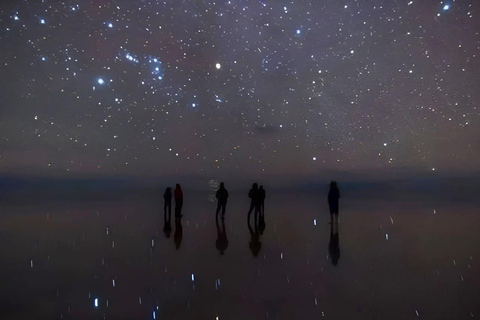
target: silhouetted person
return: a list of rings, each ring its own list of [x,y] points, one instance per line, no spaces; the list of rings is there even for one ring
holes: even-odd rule
[[[174,191],[175,203],[175,216],[177,217],[181,217],[181,213],[183,204],[183,193],[180,184],[176,184],[176,187]]]
[[[177,251],[179,249],[182,241],[183,235],[183,228],[181,222],[181,217],[176,217],[175,220],[175,227],[174,240]]]
[[[258,211],[257,211],[259,207],[259,195],[258,184],[256,183],[255,182],[252,186],[252,190],[251,188],[248,195],[250,199],[251,197],[251,204],[248,212],[248,216],[247,218],[249,222],[250,220],[250,216],[253,210],[255,209],[255,226],[256,224],[256,216]]]
[[[171,188],[169,187],[167,187],[163,196],[164,200],[164,215],[166,220],[167,214],[167,208],[168,210],[168,219],[170,222],[171,214],[171,205],[172,195]]]
[[[334,214],[336,219],[337,224],[338,223],[339,203],[340,193],[336,182],[332,181],[330,184],[330,189],[328,195],[328,200],[331,218],[331,223],[334,223],[333,216]]]
[[[252,228],[250,224],[250,221],[248,221],[248,227],[250,232],[251,238],[249,245],[250,250],[251,250],[254,257],[257,257],[259,252],[261,248],[262,243],[259,240],[260,238],[259,234],[256,223],[255,226],[255,230],[252,230]]]
[[[335,228],[333,224],[331,224],[331,229],[329,245],[329,254],[333,265],[336,266],[338,263],[340,256],[339,239],[338,226],[337,224]]]
[[[220,255],[224,255],[224,253],[228,246],[228,240],[226,235],[225,222],[223,218],[222,221],[222,225],[220,229],[218,218],[218,216],[216,217],[216,221],[217,233],[218,237],[216,241],[216,247],[219,252],[220,252]]]
[[[227,200],[229,196],[228,192],[224,186],[224,184],[222,181],[220,184],[220,188],[218,189],[216,193],[216,197],[218,201],[216,212],[216,216],[217,218],[221,208],[222,210],[222,220],[224,217],[226,208]]]
[[[260,215],[263,216],[264,214],[264,204],[266,196],[265,190],[262,185],[261,185],[259,189],[259,197]]]

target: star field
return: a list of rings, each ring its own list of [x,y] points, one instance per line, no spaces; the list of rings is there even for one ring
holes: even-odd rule
[[[473,1],[302,1],[232,1],[204,1],[11,1],[1,6],[2,104],[0,115],[0,171],[5,172],[107,174],[120,173],[139,174],[296,173],[307,174],[328,170],[393,170],[405,167],[427,172],[472,170],[478,168],[480,130],[478,125],[480,29],[479,18],[480,3]]]

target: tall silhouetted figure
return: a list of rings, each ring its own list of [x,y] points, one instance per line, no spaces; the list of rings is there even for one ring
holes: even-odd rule
[[[171,188],[169,187],[167,187],[163,196],[164,200],[164,216],[167,217],[167,208],[168,210],[168,217],[170,221],[171,215],[171,205],[172,195]]]
[[[174,191],[175,203],[175,216],[177,217],[181,217],[181,213],[183,204],[183,193],[180,184],[176,184],[176,187]]]
[[[248,212],[248,216],[247,218],[249,222],[250,220],[250,216],[253,210],[255,209],[255,224],[256,226],[257,212],[258,214],[259,204],[259,195],[258,184],[256,183],[255,182],[252,186],[252,190],[251,188],[248,195],[250,199],[251,197],[251,204]]]
[[[249,247],[254,257],[257,257],[259,252],[261,248],[262,243],[258,240],[260,240],[260,237],[256,223],[255,222],[254,231],[252,228],[250,224],[250,221],[248,221],[248,226],[251,237],[251,240],[249,244]]]
[[[218,215],[216,218],[217,235],[218,235],[216,242],[216,247],[220,254],[220,255],[224,255],[224,253],[228,246],[228,240],[227,238],[224,219],[221,219],[222,223],[221,228],[220,228],[218,219]]]
[[[333,215],[335,215],[335,219],[338,224],[339,203],[340,193],[336,182],[335,181],[331,181],[330,185],[330,189],[328,195],[328,200],[331,218],[331,222],[332,224],[335,222],[333,218],[334,218]]]
[[[266,196],[266,193],[264,187],[263,189],[263,185],[261,185],[259,189],[259,201],[260,213],[260,217],[263,217],[264,213],[264,204]]]
[[[331,229],[329,245],[329,254],[333,265],[336,266],[338,263],[340,256],[339,240],[338,225],[338,223],[335,227],[334,224],[331,224]]]
[[[220,183],[220,188],[218,189],[216,193],[216,197],[218,202],[216,212],[216,216],[217,218],[221,208],[222,210],[222,219],[224,218],[225,214],[226,206],[228,197],[229,197],[228,191],[226,189],[223,182]]]
[[[181,222],[181,218],[180,216],[175,218],[175,227],[174,240],[177,251],[179,249],[183,238],[183,228]]]

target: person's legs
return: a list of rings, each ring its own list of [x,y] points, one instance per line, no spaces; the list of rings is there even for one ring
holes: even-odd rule
[[[222,203],[222,217],[226,216],[225,215],[226,207],[226,201]]]
[[[176,200],[175,203],[175,217],[178,217],[180,213],[180,201]]]
[[[221,207],[222,206],[220,200],[217,204],[216,215],[217,218]]]
[[[250,217],[252,212],[255,207],[254,203],[252,200],[251,205],[248,212],[247,220],[250,221]]]

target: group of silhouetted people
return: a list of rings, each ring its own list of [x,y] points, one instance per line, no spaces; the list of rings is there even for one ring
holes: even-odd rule
[[[183,204],[183,193],[180,184],[176,184],[176,187],[174,191],[175,207],[175,217],[182,217],[181,212]],[[171,216],[171,205],[172,195],[171,188],[167,187],[164,194],[164,207],[165,217],[167,214],[167,208],[168,210],[169,219]]]
[[[254,183],[248,193],[248,197],[252,200],[248,211],[247,222],[251,238],[249,246],[254,256],[257,256],[261,248],[260,236],[263,235],[265,228],[265,203],[266,193],[264,187]],[[328,194],[328,202],[329,206],[331,230],[330,234],[329,253],[333,265],[337,265],[340,256],[338,226],[339,203],[340,195],[339,189],[336,182],[332,180]],[[217,235],[216,246],[221,255],[223,255],[228,246],[228,240],[226,235],[225,220],[226,207],[229,194],[225,186],[224,182],[221,182],[219,188],[216,192],[215,197],[217,199],[216,218]],[[183,193],[180,184],[177,184],[173,194],[175,201],[175,233],[174,238],[177,250],[180,246],[183,235],[183,229],[181,223],[183,200]],[[171,187],[165,189],[164,197],[164,218],[165,224],[164,231],[167,237],[170,237],[171,229],[171,206],[172,196]],[[254,224],[253,229],[250,222],[250,217],[252,212],[254,212]],[[218,216],[221,211],[221,227],[219,223]]]

